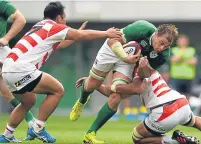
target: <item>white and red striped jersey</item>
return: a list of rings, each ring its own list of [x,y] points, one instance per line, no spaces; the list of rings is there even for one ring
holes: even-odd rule
[[[18,42],[12,49],[10,53],[7,57],[6,59],[12,59],[12,60],[15,64],[20,63],[29,63],[34,65],[38,69],[43,65],[52,53],[57,47],[60,42],[65,39],[66,36],[68,31],[68,27],[66,25],[58,24],[55,22],[51,20],[43,20],[34,25],[30,31],[26,33],[24,37],[21,38]],[[5,72],[9,71],[6,67],[5,65],[3,71]]]
[[[156,71],[150,76],[150,77],[145,80],[148,82],[148,83],[145,88],[145,91],[140,95],[143,103],[148,109],[155,106],[160,105],[164,103],[166,103],[177,99],[184,98],[185,98],[185,96],[180,94],[180,93],[170,88],[160,74]]]

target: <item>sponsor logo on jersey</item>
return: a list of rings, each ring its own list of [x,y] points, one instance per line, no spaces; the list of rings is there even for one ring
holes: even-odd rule
[[[17,87],[21,85],[27,81],[27,80],[31,79],[31,76],[30,75],[26,75],[26,76],[17,82],[15,84],[16,88]]]
[[[143,40],[139,43],[144,47],[146,47],[148,45],[146,41]]]
[[[156,58],[158,56],[157,52],[153,51],[151,51],[150,54],[150,58]]]

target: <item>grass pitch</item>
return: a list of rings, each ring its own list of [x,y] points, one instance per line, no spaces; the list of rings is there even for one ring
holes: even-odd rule
[[[48,131],[49,132],[55,137],[57,138],[57,144],[80,144],[82,143],[82,139],[85,133],[95,118],[96,117],[81,117],[78,121],[74,122],[70,122],[69,118],[68,113],[66,117],[60,117],[52,116],[48,121],[46,127]],[[97,137],[98,139],[103,140],[108,144],[130,144],[132,143],[131,139],[131,135],[133,127],[139,122],[137,121],[128,121],[123,116],[120,120],[116,121],[110,121],[98,132]],[[25,137],[27,129],[27,125],[25,121],[17,128],[17,129],[15,133],[16,138],[23,140]],[[180,126],[175,129],[179,129],[182,131],[186,134],[196,136],[200,141],[201,139],[201,132],[195,129]],[[4,116],[0,116],[0,127],[1,131],[0,133],[3,133],[8,117],[3,115]],[[35,141],[28,142],[24,142],[22,143],[29,144],[27,143],[34,144],[38,144],[42,143],[42,142],[38,140],[33,140]],[[169,134],[167,135],[172,135],[172,130]]]

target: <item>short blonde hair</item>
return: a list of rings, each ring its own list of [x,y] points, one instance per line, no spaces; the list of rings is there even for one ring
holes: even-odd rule
[[[157,30],[159,36],[164,35],[168,35],[168,41],[172,43],[178,38],[179,34],[178,29],[175,25],[171,24],[163,24],[159,25],[159,26]]]

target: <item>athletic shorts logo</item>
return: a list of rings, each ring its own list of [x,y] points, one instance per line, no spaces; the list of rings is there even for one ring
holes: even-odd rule
[[[30,75],[26,75],[24,78],[15,83],[16,88],[17,87],[24,83],[32,77]]]
[[[159,126],[153,123],[151,123],[151,126],[156,129],[162,133],[164,133],[166,130]]]

